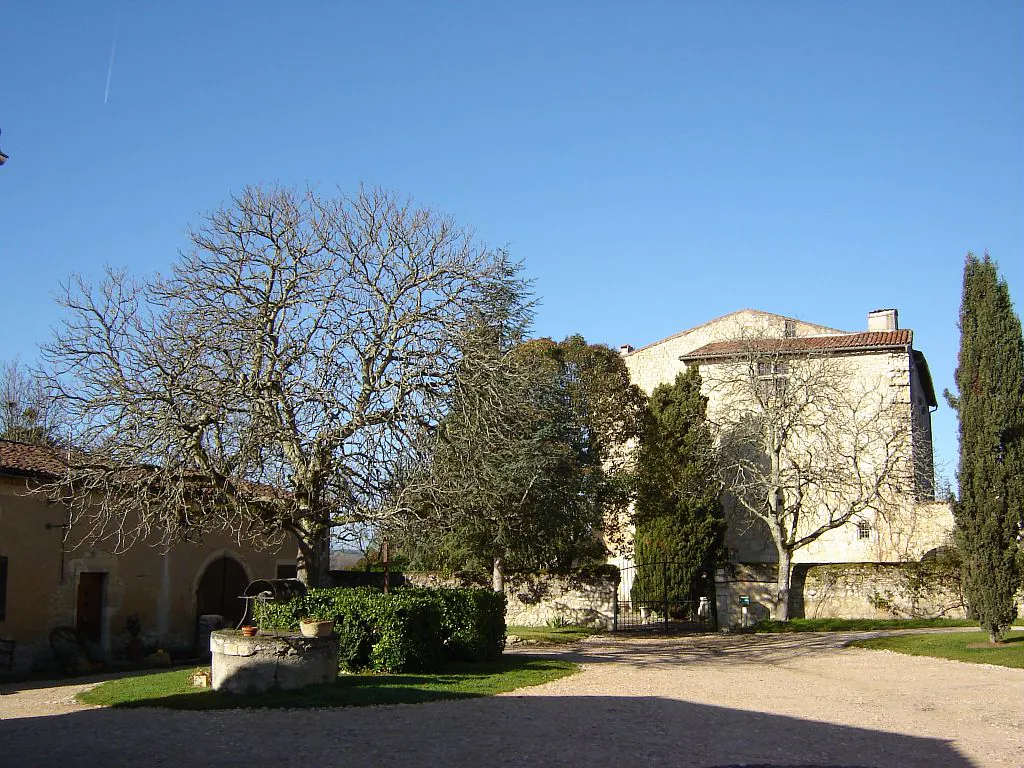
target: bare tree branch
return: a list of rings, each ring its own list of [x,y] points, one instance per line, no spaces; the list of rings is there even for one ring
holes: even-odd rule
[[[793,553],[811,544],[831,530],[901,508],[916,492],[909,409],[895,397],[887,379],[864,375],[845,358],[820,352],[794,352],[784,340],[759,333],[739,339],[733,357],[702,366],[702,373],[712,392],[720,458],[720,469],[728,503],[763,525],[774,544],[779,563],[777,611],[786,619]]]
[[[330,198],[291,189],[249,187],[190,231],[191,245],[168,275],[139,282],[113,269],[95,286],[74,275],[60,295],[68,317],[43,352],[49,365],[48,381],[68,411],[78,457],[70,463],[68,480],[50,491],[69,495],[78,521],[87,521],[93,536],[115,535],[122,547],[149,535],[168,543],[220,527],[252,542],[273,542],[290,533],[300,545],[300,572],[314,582],[324,575],[327,532],[333,526],[395,512],[380,506],[392,471],[406,458],[413,434],[440,418],[450,397],[468,321],[485,311],[497,286],[509,286],[525,302],[526,286],[504,252],[486,249],[448,218],[375,188]]]

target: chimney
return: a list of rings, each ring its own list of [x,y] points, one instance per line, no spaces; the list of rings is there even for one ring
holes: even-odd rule
[[[898,330],[898,310],[893,308],[887,309],[880,309],[869,312],[867,316],[868,322],[868,331],[891,331]]]
[[[620,345],[620,353],[622,356],[626,356],[634,351],[634,347],[628,344]]]

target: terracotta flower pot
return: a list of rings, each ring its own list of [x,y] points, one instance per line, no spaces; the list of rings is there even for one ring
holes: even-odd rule
[[[258,627],[247,625],[242,627],[242,632],[243,636],[248,637],[252,637],[256,635],[258,631]]]
[[[334,621],[312,621],[302,620],[300,623],[300,632],[305,637],[326,637],[331,635],[333,631]]]

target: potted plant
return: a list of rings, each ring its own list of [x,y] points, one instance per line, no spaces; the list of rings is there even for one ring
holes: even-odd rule
[[[334,623],[333,620],[322,620],[309,617],[303,617],[299,623],[300,633],[305,637],[329,637],[333,632]]]

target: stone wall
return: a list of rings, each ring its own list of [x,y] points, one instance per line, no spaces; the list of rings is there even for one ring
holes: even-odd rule
[[[603,569],[597,572],[563,575],[542,574],[538,575],[514,575],[507,577],[505,587],[507,601],[506,624],[512,626],[543,626],[554,623],[590,626],[610,630],[614,625],[618,571]],[[422,586],[477,586],[457,577],[443,577],[436,574],[407,574],[403,575],[406,582]]]
[[[966,613],[953,579],[939,577],[923,563],[844,563],[840,564],[799,564],[794,567],[790,600],[790,615],[794,618],[931,618],[935,617],[964,618]],[[724,628],[743,627],[742,596],[748,600],[746,616],[748,626],[758,619],[775,618],[774,596],[777,570],[770,564],[733,564],[716,570],[716,592],[719,625]]]
[[[589,626],[610,630],[614,623],[618,578],[607,575],[595,576],[561,576],[544,575],[520,577],[505,586],[508,599],[506,619],[508,625],[531,626],[540,626],[559,621],[574,625]]]
[[[795,567],[791,605],[793,615],[809,618],[966,618],[966,613],[961,597],[952,580],[938,576],[926,570],[927,566],[920,563],[892,564],[865,563],[804,566]]]

